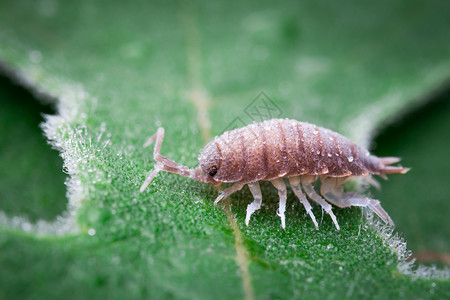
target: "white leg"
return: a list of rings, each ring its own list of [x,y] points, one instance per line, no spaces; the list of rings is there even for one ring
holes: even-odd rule
[[[381,206],[379,200],[372,199],[356,193],[334,193],[331,191],[324,194],[324,196],[328,201],[335,205],[339,207],[348,207],[352,206],[367,207],[381,218],[384,222],[389,224],[395,226],[393,221],[385,210]]]
[[[235,192],[241,190],[244,185],[245,184],[237,183],[232,186],[220,192],[219,196],[218,196],[214,202],[215,205],[221,200],[228,197]]]
[[[254,201],[247,206],[247,210],[246,214],[245,223],[248,226],[250,219],[251,215],[257,210],[260,209],[262,202],[262,195],[258,181],[254,183],[249,183],[248,186],[254,198]]]
[[[311,218],[314,224],[316,229],[318,229],[318,224],[314,215],[312,211],[312,208],[306,197],[303,193],[301,189],[300,182],[300,178],[301,177],[298,176],[294,177],[290,177],[289,180],[291,186],[295,194]]]
[[[286,207],[287,193],[286,186],[283,180],[284,179],[279,178],[271,181],[271,182],[275,187],[278,191],[279,199],[280,199],[278,212],[277,213],[278,215],[281,219],[282,228],[285,229],[285,213]]]
[[[379,201],[377,200],[366,197],[353,192],[351,193],[344,193],[341,186],[340,186],[344,180],[345,182],[345,178],[336,178],[328,177],[322,179],[321,193],[325,198],[329,202],[341,208],[353,206],[367,207],[380,217],[383,221],[390,224],[394,226],[394,223],[385,210],[381,206]]]
[[[326,202],[323,198],[316,193],[312,184],[313,183],[302,183],[303,188],[309,198],[321,205],[322,208],[329,214],[332,219],[334,224],[338,231],[339,229],[340,231],[340,227],[333,212],[332,213],[332,208],[330,204]]]

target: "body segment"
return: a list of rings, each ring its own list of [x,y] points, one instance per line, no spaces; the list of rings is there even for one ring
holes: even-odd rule
[[[286,119],[274,119],[263,122],[251,124],[245,127],[226,132],[215,139],[203,148],[199,156],[200,165],[206,173],[212,168],[217,171],[213,177],[218,182],[253,182],[263,180],[271,180],[277,178],[304,175],[326,175],[331,177],[362,176],[370,174],[381,175],[392,169],[387,170],[382,160],[358,146],[343,136],[335,132],[309,123]],[[404,168],[398,168],[399,172]]]

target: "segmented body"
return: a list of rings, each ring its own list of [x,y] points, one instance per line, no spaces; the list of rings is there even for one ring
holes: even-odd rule
[[[394,157],[376,157],[338,133],[309,123],[286,119],[273,119],[226,132],[216,138],[202,149],[199,156],[199,167],[191,169],[175,162],[160,154],[165,129],[161,128],[145,143],[146,147],[156,140],[153,156],[158,163],[139,189],[143,192],[159,171],[166,171],[215,185],[226,182],[235,184],[221,192],[215,201],[215,203],[241,189],[244,185],[248,185],[255,200],[248,205],[245,222],[248,226],[252,214],[261,207],[262,196],[258,181],[270,181],[278,191],[280,199],[278,213],[283,228],[285,228],[285,213],[287,197],[286,185],[282,178],[287,177],[295,194],[310,216],[317,229],[318,225],[307,198],[317,203],[329,214],[338,230],[340,229],[330,203],[340,207],[359,206],[368,208],[374,212],[384,221],[393,225],[393,221],[380,205],[379,201],[354,193],[344,193],[340,185],[349,178],[362,177],[371,183],[375,181],[369,176],[376,175],[384,176],[391,173],[405,173],[410,169],[397,166],[388,166],[400,160]],[[319,176],[321,181],[320,196],[315,190],[313,184]]]
[[[212,166],[216,167],[217,173],[213,176],[214,180],[222,182],[253,182],[261,180],[271,180],[276,178],[303,175],[326,175],[331,177],[362,176],[369,174],[381,174],[385,168],[384,164],[380,162],[378,158],[355,144],[345,137],[335,132],[309,123],[286,119],[273,119],[259,123],[253,124],[227,132],[216,138],[203,149],[199,157],[199,161],[204,170],[208,170]],[[213,157],[215,162],[210,162]]]

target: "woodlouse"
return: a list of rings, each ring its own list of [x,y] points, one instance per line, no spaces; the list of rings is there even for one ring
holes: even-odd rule
[[[247,184],[254,198],[253,202],[248,205],[245,222],[248,226],[251,215],[261,207],[262,197],[259,181],[270,181],[278,191],[280,201],[277,214],[281,217],[281,225],[285,229],[285,214],[287,194],[285,183],[281,177],[287,177],[295,194],[308,213],[317,229],[318,225],[307,198],[317,203],[329,214],[338,230],[340,229],[330,203],[342,208],[353,206],[367,207],[375,213],[385,222],[394,225],[392,220],[377,200],[353,192],[344,193],[341,184],[349,179],[361,176],[370,183],[376,183],[370,175],[384,176],[393,173],[405,173],[410,169],[397,166],[388,166],[401,160],[395,157],[376,157],[338,133],[309,123],[286,119],[272,119],[226,132],[215,138],[202,149],[198,157],[199,165],[194,170],[179,164],[160,154],[165,129],[161,128],[143,145],[148,146],[156,140],[153,157],[157,163],[154,169],[141,186],[140,191],[143,192],[160,170],[178,174],[199,181],[216,185],[223,183],[236,183],[221,191],[214,203],[216,204],[222,199],[239,190]],[[320,194],[315,191],[313,184],[319,176],[321,181]]]

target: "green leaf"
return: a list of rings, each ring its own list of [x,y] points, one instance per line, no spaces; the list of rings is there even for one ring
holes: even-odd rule
[[[139,193],[139,187],[153,165],[152,150],[141,146],[159,125],[167,130],[161,153],[180,163],[193,167],[199,150],[212,137],[237,124],[253,122],[247,108],[263,91],[281,111],[281,116],[315,123],[342,133],[365,147],[385,123],[425,100],[450,77],[448,2],[381,1],[376,3],[315,1],[277,3],[273,2],[175,2],[65,1],[44,0],[35,2],[13,1],[0,3],[0,57],[6,73],[44,99],[56,102],[57,115],[48,117],[44,127],[46,136],[63,157],[65,171],[69,174],[67,211],[50,223],[58,209],[48,216],[41,207],[26,209],[33,200],[14,194],[0,207],[8,216],[0,215],[0,299],[48,298],[175,298],[222,299],[307,298],[448,298],[450,290],[449,278],[421,278],[420,273],[405,274],[404,245],[387,231],[368,222],[358,208],[334,210],[342,229],[337,232],[329,218],[314,206],[321,228],[317,231],[301,206],[289,191],[286,230],[282,230],[276,212],[278,195],[269,184],[263,184],[264,207],[254,215],[248,228],[243,221],[251,195],[246,188],[218,206],[212,204],[218,192],[213,187],[171,174],[161,173],[144,193]],[[31,223],[23,218],[14,226],[15,214],[26,214]],[[386,194],[386,207],[396,200],[394,195]],[[45,227],[35,222],[37,216],[46,220]],[[392,176],[398,183],[408,176]],[[445,271],[426,274],[436,277]],[[25,161],[33,153],[27,151]]]

